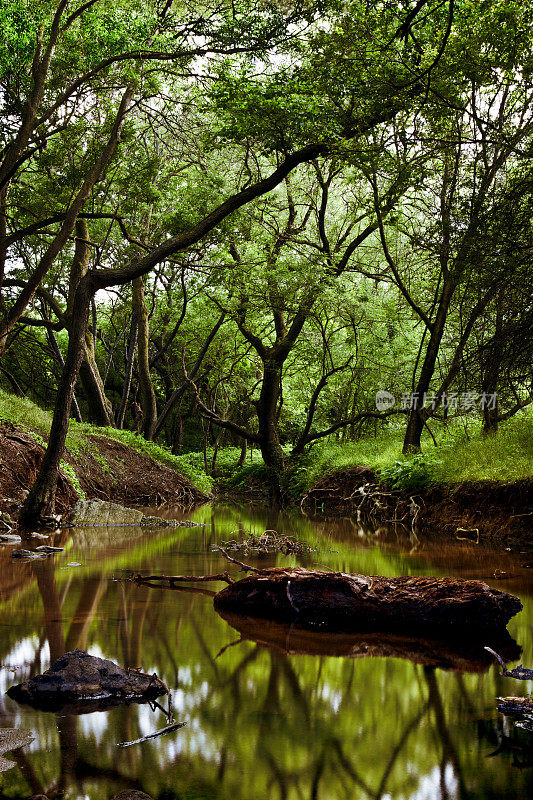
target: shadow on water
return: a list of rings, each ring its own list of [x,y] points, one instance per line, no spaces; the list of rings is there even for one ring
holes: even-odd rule
[[[525,798],[533,794],[531,734],[516,729],[496,712],[496,696],[528,692],[532,688],[503,677],[477,644],[385,634],[325,634],[233,615],[224,620],[213,609],[211,597],[200,592],[168,591],[118,579],[133,571],[172,574],[208,574],[227,567],[214,545],[271,527],[310,545],[309,552],[290,556],[256,553],[246,559],[259,566],[296,564],[372,574],[403,575],[429,574],[477,577],[520,596],[525,608],[509,625],[510,633],[524,650],[523,662],[532,665],[533,583],[526,554],[490,551],[466,542],[415,542],[407,531],[364,530],[349,520],[311,523],[300,515],[271,517],[238,509],[202,509],[195,516],[205,527],[146,531],[78,531],[63,539],[64,553],[36,563],[13,564],[9,548],[0,548],[0,653],[1,667],[0,727],[31,731],[35,741],[7,754],[16,767],[0,773],[0,797],[27,798],[40,792],[50,798],[108,798],[127,788],[141,789],[159,800],[178,798],[325,800],[356,799]],[[45,713],[17,704],[3,694],[8,687],[46,669],[51,661],[75,647],[112,659],[124,666],[157,673],[171,689],[176,717],[188,726],[163,737],[124,749],[116,744],[142,737],[167,723],[161,711],[135,704],[82,715]],[[500,646],[508,659],[518,658],[519,652],[511,637]]]

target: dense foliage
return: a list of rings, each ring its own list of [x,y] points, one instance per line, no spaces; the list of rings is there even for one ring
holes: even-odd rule
[[[405,453],[419,452],[424,434],[436,437],[463,422],[491,434],[533,400],[532,133],[532,18],[525,1],[378,2],[303,0],[291,4],[264,0],[190,6],[178,2],[93,0],[87,3],[6,0],[0,10],[1,161],[0,166],[0,386],[55,409],[54,448],[44,468],[51,474],[59,463],[69,414],[86,422],[138,431],[177,454],[204,450],[204,467],[215,474],[218,449],[238,446],[242,465],[250,447],[262,453],[275,494],[280,492],[279,476],[319,440],[349,442],[392,430],[402,432]],[[53,505],[53,480],[31,497],[41,511]]]

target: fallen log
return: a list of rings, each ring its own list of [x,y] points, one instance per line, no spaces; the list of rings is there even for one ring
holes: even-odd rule
[[[523,608],[517,597],[490,587],[482,581],[455,578],[367,576],[296,568],[280,568],[258,570],[221,590],[214,597],[214,608],[221,613],[229,612],[281,621],[296,621],[300,627],[312,627],[340,631],[370,630],[379,631],[431,631],[443,636],[466,634],[478,640],[486,637],[488,633],[504,629],[510,619]]]
[[[288,655],[305,655],[356,658],[399,658],[425,666],[460,672],[478,673],[487,672],[492,663],[490,655],[479,641],[468,639],[426,637],[384,632],[333,632],[310,630],[291,623],[268,620],[227,612],[219,612],[221,617],[241,635],[241,641],[251,641],[263,647]],[[498,637],[498,647],[506,661],[514,661],[520,656],[521,648],[505,630]]]

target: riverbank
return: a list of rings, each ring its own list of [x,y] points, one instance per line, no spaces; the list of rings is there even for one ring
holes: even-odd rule
[[[355,467],[327,475],[310,489],[301,500],[301,508],[307,515],[343,516],[358,517],[371,520],[374,524],[402,525],[419,534],[438,532],[446,536],[470,541],[475,544],[492,542],[512,544],[533,542],[533,477],[510,482],[482,481],[435,485],[414,491],[391,490],[380,482],[376,473],[365,467]]]
[[[127,431],[99,428],[71,422],[67,439],[67,450],[61,464],[56,503],[58,513],[64,513],[80,498],[110,500],[132,505],[155,505],[166,502],[187,508],[210,499],[212,482],[204,473],[195,469],[163,448]],[[35,479],[45,448],[52,415],[25,398],[15,397],[0,390],[0,511],[5,511],[16,517],[17,510]]]
[[[375,525],[401,525],[420,534],[429,531],[474,541],[518,543],[533,540],[533,419],[525,416],[507,423],[496,437],[484,438],[478,432],[448,430],[445,442],[424,442],[425,455],[408,458],[401,456],[401,431],[390,431],[386,435],[353,443],[332,443],[315,449],[289,466],[282,479],[286,505],[299,507],[308,515],[367,519]],[[239,466],[240,448],[225,448],[216,453],[189,453],[177,458],[167,450],[128,431],[71,423],[57,493],[57,509],[60,514],[72,506],[78,497],[97,498],[133,505],[155,506],[163,502],[189,507],[214,497],[259,506],[269,503],[268,474],[258,452],[249,452],[246,466]],[[35,479],[51,421],[50,414],[24,399],[0,392],[0,510],[15,511]],[[215,477],[209,477],[202,468],[207,464]]]

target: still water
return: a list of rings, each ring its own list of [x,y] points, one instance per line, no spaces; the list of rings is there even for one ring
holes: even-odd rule
[[[390,637],[310,637],[290,628],[224,621],[213,609],[211,596],[202,592],[151,588],[125,580],[130,573],[203,574],[223,571],[228,565],[212,546],[270,528],[311,545],[314,551],[296,556],[275,555],[246,561],[262,566],[305,565],[384,575],[447,575],[478,578],[521,597],[525,609],[509,623],[509,630],[523,650],[520,660],[533,668],[533,554],[490,550],[470,542],[419,541],[399,531],[364,532],[353,521],[312,522],[300,515],[269,516],[244,509],[203,507],[189,517],[205,527],[155,530],[95,528],[62,533],[53,543],[63,545],[65,552],[41,562],[12,562],[9,547],[0,546],[0,728],[28,729],[35,738],[30,745],[2,754],[14,767],[0,766],[0,798],[28,798],[41,792],[51,798],[106,799],[128,788],[140,788],[156,799],[279,800],[386,800],[454,798],[524,798],[533,797],[533,736],[497,714],[496,697],[533,693],[531,683],[500,677],[499,670],[476,651]],[[123,749],[117,745],[143,736],[167,724],[163,713],[141,704],[78,716],[34,711],[5,697],[6,688],[46,669],[56,657],[75,647],[160,676],[171,689],[176,719],[188,724],[171,734]]]

